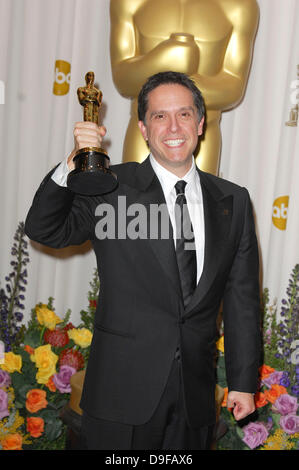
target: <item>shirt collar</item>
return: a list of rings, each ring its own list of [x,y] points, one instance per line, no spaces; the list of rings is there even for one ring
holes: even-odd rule
[[[186,187],[186,191],[192,187],[195,187],[196,183],[197,174],[195,162],[192,156],[192,164],[189,170],[184,176],[180,178],[165,168],[160,164],[157,161],[150,153],[150,161],[154,171],[156,174],[159,180],[165,195],[168,196],[173,189],[177,181],[182,180],[186,181],[187,185]]]

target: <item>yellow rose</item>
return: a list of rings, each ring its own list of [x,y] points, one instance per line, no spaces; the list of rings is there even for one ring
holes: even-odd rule
[[[4,363],[0,365],[1,368],[5,371],[9,373],[12,373],[16,371],[21,372],[22,364],[22,358],[20,355],[16,355],[12,352],[9,352],[4,354]]]
[[[62,320],[56,315],[54,311],[50,310],[45,304],[40,305],[42,306],[36,305],[36,310],[37,318],[40,324],[46,327],[51,330],[54,330],[57,324],[62,322]]]
[[[224,353],[224,336],[221,336],[219,340],[216,343],[216,345],[217,349],[223,353]]]
[[[51,349],[51,345],[47,344],[48,345],[41,346],[35,349],[33,354],[30,356],[31,360],[35,363],[38,370],[36,377],[37,382],[41,384],[46,384],[51,376],[56,373],[56,364],[58,360],[58,356],[54,353],[53,353]]]
[[[85,328],[81,328],[77,329],[73,328],[73,329],[68,330],[68,334],[70,339],[71,339],[78,345],[83,348],[84,348],[88,347],[91,343],[92,338],[92,334],[91,331]]]

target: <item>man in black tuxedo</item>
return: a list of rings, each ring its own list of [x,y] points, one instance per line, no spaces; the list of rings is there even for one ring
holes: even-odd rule
[[[118,186],[114,191],[95,197],[75,195],[66,186],[66,175],[73,166],[72,159],[76,150],[87,146],[99,147],[106,130],[93,123],[77,123],[74,130],[75,148],[69,158],[46,176],[37,192],[26,220],[26,232],[31,239],[56,248],[91,240],[97,258],[101,289],[94,324],[94,332],[81,402],[83,413],[82,433],[86,448],[95,449],[208,449],[215,418],[215,382],[214,359],[217,317],[221,301],[223,305],[226,369],[229,392],[227,401],[238,421],[254,411],[253,395],[257,385],[260,345],[258,250],[251,205],[247,190],[225,180],[201,171],[195,165],[193,153],[204,126],[204,104],[200,91],[185,74],[164,72],[151,77],[141,90],[139,97],[139,127],[152,152],[142,164],[133,162],[111,166],[118,178]],[[127,233],[122,225],[125,217]]]

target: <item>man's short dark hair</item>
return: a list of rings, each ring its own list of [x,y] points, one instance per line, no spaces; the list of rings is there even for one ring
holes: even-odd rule
[[[138,119],[145,123],[145,116],[148,106],[148,94],[153,90],[159,86],[165,84],[178,84],[183,86],[190,90],[193,96],[194,103],[198,111],[199,123],[201,119],[205,114],[205,108],[204,101],[202,95],[200,91],[192,80],[186,74],[177,72],[169,71],[165,72],[160,72],[149,77],[141,89],[138,98]]]

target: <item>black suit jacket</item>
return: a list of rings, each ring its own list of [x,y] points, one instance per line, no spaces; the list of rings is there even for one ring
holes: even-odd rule
[[[205,251],[203,272],[189,305],[184,310],[172,234],[168,239],[126,238],[121,234],[116,238],[99,240],[95,235],[95,228],[100,219],[97,215],[107,204],[115,210],[116,230],[124,210],[118,211],[118,201],[126,202],[126,207],[138,202],[148,209],[152,203],[165,203],[162,189],[148,158],[141,164],[134,162],[112,166],[120,184],[115,191],[100,197],[75,196],[69,189],[58,186],[48,174],[37,191],[25,225],[26,234],[33,240],[57,248],[81,243],[90,238],[96,255],[100,280],[100,294],[95,317],[94,332],[81,403],[82,408],[93,416],[113,421],[137,425],[148,421],[156,408],[166,384],[177,346],[181,348],[182,372],[186,412],[191,426],[211,425],[215,420],[215,379],[214,360],[217,316],[222,299],[223,308],[227,378],[230,390],[256,392],[260,344],[258,251],[251,205],[247,190],[227,181],[198,170],[202,187],[205,225]]]

